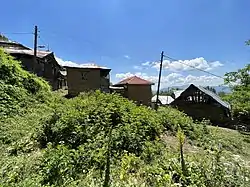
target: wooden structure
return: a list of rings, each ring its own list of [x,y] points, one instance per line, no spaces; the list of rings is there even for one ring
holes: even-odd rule
[[[21,61],[22,65],[24,69],[37,75],[38,76],[42,77],[47,81],[49,82],[53,90],[58,90],[56,89],[64,88],[66,85],[66,80],[65,69],[61,66],[59,64],[55,58],[54,53],[49,51],[37,51],[37,57],[35,62],[34,57],[34,51],[31,49],[19,43],[8,41],[0,41],[0,45],[3,49],[17,60]]]
[[[181,111],[182,111],[193,118],[198,120],[207,119],[211,121],[213,123],[220,126],[226,126],[225,124],[231,120],[230,109],[230,105],[219,98],[219,96],[212,92],[200,86],[196,86],[192,83],[186,90],[182,91],[180,95],[170,104],[175,107],[176,107]]]
[[[100,67],[96,65],[91,64],[87,64],[81,67],[67,67],[66,65],[67,74],[67,78],[68,92],[69,96],[77,96],[79,93],[97,90],[101,90],[103,92],[109,93],[110,80],[110,76],[109,73],[112,70],[104,67]]]
[[[136,102],[138,104],[142,104],[147,106],[151,106],[152,91],[151,87],[154,83],[148,81],[136,76],[133,76],[126,79],[125,79],[114,85],[112,86],[115,87],[122,87],[124,88],[123,95],[125,97]]]

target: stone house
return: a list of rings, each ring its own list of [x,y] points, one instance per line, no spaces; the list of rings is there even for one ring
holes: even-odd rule
[[[55,58],[54,53],[49,51],[37,51],[37,57],[35,61],[34,56],[34,51],[31,49],[19,43],[14,42],[10,41],[0,41],[0,45],[3,49],[17,60],[21,62],[24,69],[37,75],[38,76],[42,77],[47,81],[49,82],[53,90],[55,90],[66,87],[66,77],[65,73],[66,73],[65,69],[61,66],[60,66]]]
[[[136,76],[132,76],[132,77],[127,78],[112,86],[114,87],[123,87],[124,91],[122,92],[121,92],[123,96],[131,100],[136,102],[138,104],[142,104],[147,106],[151,106],[152,91],[151,87],[154,83],[148,81]],[[111,89],[115,92],[115,88]]]
[[[94,90],[101,90],[102,92],[109,93],[110,79],[110,74],[111,69],[91,64],[86,64],[86,65],[79,67],[70,67],[66,66],[67,73],[67,77],[68,95],[71,96],[76,96],[80,93],[82,92],[86,92]]]

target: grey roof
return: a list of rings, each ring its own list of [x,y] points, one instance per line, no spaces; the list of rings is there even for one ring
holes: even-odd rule
[[[9,41],[4,40],[0,40],[0,46],[5,48],[14,49],[31,49],[29,47],[25,46],[22,44],[12,41],[8,40]]]
[[[206,89],[205,88],[200,86],[197,86],[193,85],[196,87],[201,91],[213,98],[215,100],[223,106],[229,109],[231,108],[230,104],[222,100],[218,95],[211,91]]]
[[[162,102],[160,103],[164,105],[172,103],[174,100],[171,96],[165,96],[159,95],[159,101]],[[156,102],[157,96],[158,95],[156,95],[152,97],[151,102]]]
[[[34,55],[34,51],[33,50],[25,49],[18,49],[8,48],[4,48],[4,49],[7,53],[14,54],[23,54],[32,56]],[[53,52],[43,51],[37,51],[37,57],[42,58],[52,53]]]
[[[184,92],[192,86],[197,88],[198,89],[202,92],[211,97],[220,104],[226,108],[230,109],[231,108],[230,104],[222,100],[218,95],[211,91],[204,88],[204,87],[193,85],[195,84],[191,84],[186,90],[182,91],[182,93],[177,97],[176,98],[176,99],[182,95],[183,93]]]

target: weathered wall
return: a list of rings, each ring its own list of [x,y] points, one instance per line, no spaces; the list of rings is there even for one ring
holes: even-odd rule
[[[230,118],[226,116],[226,113],[224,109],[220,107],[216,106],[212,104],[202,103],[196,103],[180,101],[175,102],[173,105],[177,107],[180,111],[182,111],[193,118],[193,119],[202,120],[203,118],[208,119],[213,123],[220,126],[226,126],[226,123],[230,121]]]
[[[151,102],[152,94],[151,85],[128,85],[127,92],[125,95],[127,95],[128,99],[135,101],[139,104],[148,105],[146,106],[151,106]]]
[[[59,83],[58,77],[59,67],[51,64],[55,64],[57,63],[52,60],[49,60],[48,58],[48,62],[42,61],[41,63],[41,60],[37,59],[37,63],[34,63],[34,60],[32,56],[22,56],[18,58],[22,63],[23,67],[28,71],[32,72],[39,76],[44,78],[47,82],[48,81],[51,86],[53,90],[59,89],[60,86]]]
[[[81,92],[87,92],[87,91],[100,89],[100,69],[96,69],[78,68],[67,68],[67,77],[68,91],[69,95],[75,96],[77,95]]]

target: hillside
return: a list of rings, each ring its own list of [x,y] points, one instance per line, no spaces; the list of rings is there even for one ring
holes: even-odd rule
[[[72,99],[65,99],[60,92],[51,93],[47,83],[41,79],[23,70],[18,62],[14,60],[0,50],[0,64],[1,98],[9,98],[0,100],[0,157],[0,186],[35,186],[65,186],[69,187],[78,186],[160,186],[202,186],[207,187],[236,186],[249,186],[249,176],[250,146],[249,135],[243,135],[236,131],[214,127],[210,127],[208,122],[196,122],[182,113],[172,108],[160,108],[158,112],[143,106],[138,106],[124,98],[114,94],[103,94],[98,91],[84,94]]]

